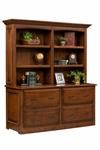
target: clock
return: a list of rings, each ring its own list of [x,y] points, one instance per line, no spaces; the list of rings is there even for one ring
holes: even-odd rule
[[[37,64],[43,64],[44,56],[44,54],[42,53],[36,53],[35,57]]]
[[[77,60],[76,55],[75,53],[71,53],[69,56],[69,64],[77,64]]]

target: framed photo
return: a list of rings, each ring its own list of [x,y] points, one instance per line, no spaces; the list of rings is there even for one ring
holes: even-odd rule
[[[65,84],[65,81],[63,73],[55,73],[56,83],[59,84]]]

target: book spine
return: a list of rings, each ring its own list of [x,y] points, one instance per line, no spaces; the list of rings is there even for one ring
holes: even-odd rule
[[[66,32],[65,35],[65,37],[67,41],[67,45],[75,46],[75,32]]]

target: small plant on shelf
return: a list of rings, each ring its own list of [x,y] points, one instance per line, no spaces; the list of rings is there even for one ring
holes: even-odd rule
[[[24,31],[22,34],[22,40],[23,44],[31,44],[33,38],[33,34],[32,33],[28,31]]]
[[[86,77],[85,73],[77,70],[75,71],[70,71],[70,73],[65,75],[66,76],[71,79],[70,80],[70,81],[75,84],[78,85],[81,83],[85,83],[86,81]]]
[[[22,34],[22,43],[25,44],[31,44],[36,45],[40,44],[40,40],[38,36],[34,33],[28,31],[24,31]]]
[[[27,32],[23,32],[23,39],[26,40],[32,40],[33,36],[31,32],[25,31]]]
[[[63,46],[66,44],[67,40],[65,37],[61,36],[60,36],[56,39],[58,39],[58,43]]]

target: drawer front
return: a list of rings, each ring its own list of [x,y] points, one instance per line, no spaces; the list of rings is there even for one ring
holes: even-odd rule
[[[93,105],[91,104],[86,104],[82,105],[68,106],[64,107],[62,113],[62,119],[63,123],[67,123],[81,121],[87,121],[93,119],[94,115],[93,117],[93,110],[94,112]]]
[[[85,103],[89,103],[93,101],[94,101],[95,97],[94,99],[94,87],[81,87],[79,88],[64,88],[63,91],[63,103],[66,104],[72,104]]]
[[[39,110],[31,111],[26,111],[24,112],[24,116],[23,121],[24,119],[23,123],[24,121],[24,127],[33,126],[49,125],[58,124],[59,122],[59,110],[58,109],[52,110],[53,109],[50,110],[46,111],[48,110],[44,110],[38,111]]]
[[[46,107],[55,106],[59,105],[60,101],[60,94],[59,89],[45,89],[43,90],[33,90],[24,92],[24,106],[26,106],[28,108],[33,108]]]

